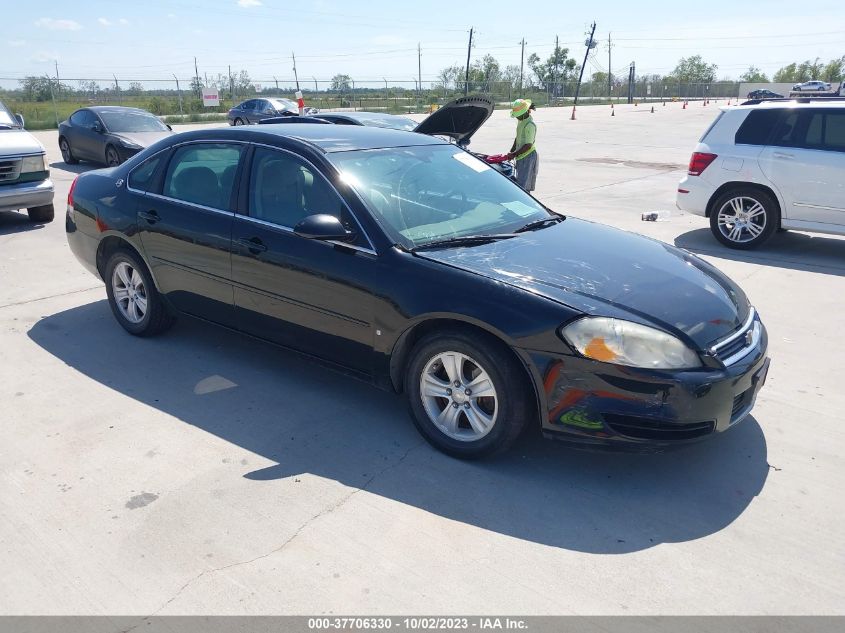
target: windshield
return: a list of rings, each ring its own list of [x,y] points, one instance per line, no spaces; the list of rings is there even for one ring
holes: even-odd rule
[[[298,106],[295,102],[285,99],[270,99],[271,104],[277,111],[281,111],[285,110],[294,112],[298,112]]]
[[[0,125],[7,127],[18,127],[18,122],[11,113],[1,101],[0,104]]]
[[[112,132],[119,133],[124,132],[128,133],[137,132],[167,132],[168,128],[156,117],[150,114],[145,113],[129,112],[124,111],[122,112],[98,112],[108,130]]]
[[[404,117],[392,115],[386,115],[383,117],[376,117],[360,118],[359,120],[363,125],[368,126],[393,129],[408,131],[413,131],[419,124],[411,119]]]
[[[391,236],[406,247],[415,247],[455,237],[509,233],[533,221],[547,217],[556,217],[510,180],[467,152],[450,145],[429,145],[331,153],[327,156],[340,172],[341,179],[356,190]]]

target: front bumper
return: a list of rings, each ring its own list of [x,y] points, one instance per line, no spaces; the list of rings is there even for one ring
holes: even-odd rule
[[[51,204],[53,200],[54,192],[53,182],[49,178],[42,181],[0,186],[0,211],[5,211],[31,208]]]
[[[749,414],[765,381],[769,365],[766,330],[762,328],[760,338],[754,350],[736,364],[726,368],[706,368],[672,372],[640,369],[607,364],[580,357],[554,355],[538,352],[526,352],[541,371],[544,381],[546,409],[543,430],[547,435],[584,444],[653,447],[668,446],[701,439],[726,430],[739,422]]]

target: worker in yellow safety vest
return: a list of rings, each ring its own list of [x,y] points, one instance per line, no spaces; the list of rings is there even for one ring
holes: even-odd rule
[[[517,127],[515,140],[507,157],[511,160],[515,159],[516,181],[525,191],[534,191],[538,169],[538,155],[535,144],[536,140],[536,125],[531,115],[531,110],[534,109],[531,101],[527,99],[517,99],[512,105],[510,116],[517,119]]]

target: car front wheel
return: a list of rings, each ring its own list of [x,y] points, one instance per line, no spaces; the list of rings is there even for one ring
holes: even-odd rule
[[[106,164],[110,167],[114,167],[120,165],[121,163],[119,155],[116,149],[112,146],[107,146],[105,154]]]
[[[716,238],[723,244],[731,248],[747,250],[760,246],[778,229],[780,222],[778,206],[769,194],[754,188],[742,187],[724,193],[714,202],[710,215],[711,230]]]
[[[133,253],[126,251],[116,251],[107,262],[104,275],[110,307],[116,319],[128,333],[138,336],[152,336],[169,328],[173,320],[162,300],[143,262]]]
[[[407,370],[405,389],[411,416],[417,429],[431,445],[452,456],[465,459],[477,459],[505,451],[519,436],[532,412],[524,368],[520,366],[500,343],[472,333],[455,332],[433,334],[423,338],[416,346]]]
[[[244,122],[239,118],[235,118],[234,123],[235,126],[240,126],[244,125]]]

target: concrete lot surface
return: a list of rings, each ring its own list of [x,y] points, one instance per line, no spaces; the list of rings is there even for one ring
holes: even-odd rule
[[[467,614],[845,614],[845,395],[841,386],[845,341],[845,239],[785,232],[754,253],[732,252],[715,243],[704,219],[674,211],[674,192],[696,141],[717,111],[699,104],[682,111],[681,104],[647,107],[583,107],[572,122],[569,108],[537,112],[540,164],[538,198],[559,210],[648,235],[700,254],[742,284],[770,331],[771,372],[751,417],[725,434],[687,449],[660,455],[583,453],[527,433],[509,454],[487,462],[465,463],[443,456],[422,441],[407,417],[402,399],[303,361],[294,355],[185,318],[162,337],[142,341],[123,332],[110,313],[102,283],[83,270],[70,253],[64,236],[63,202],[75,173],[91,167],[62,164],[54,132],[37,133],[48,150],[56,192],[57,222],[32,226],[22,214],[0,213],[0,599],[0,614]],[[473,140],[473,150],[500,153],[510,148],[515,124],[498,111]],[[668,222],[641,223],[641,212],[672,209]]]

